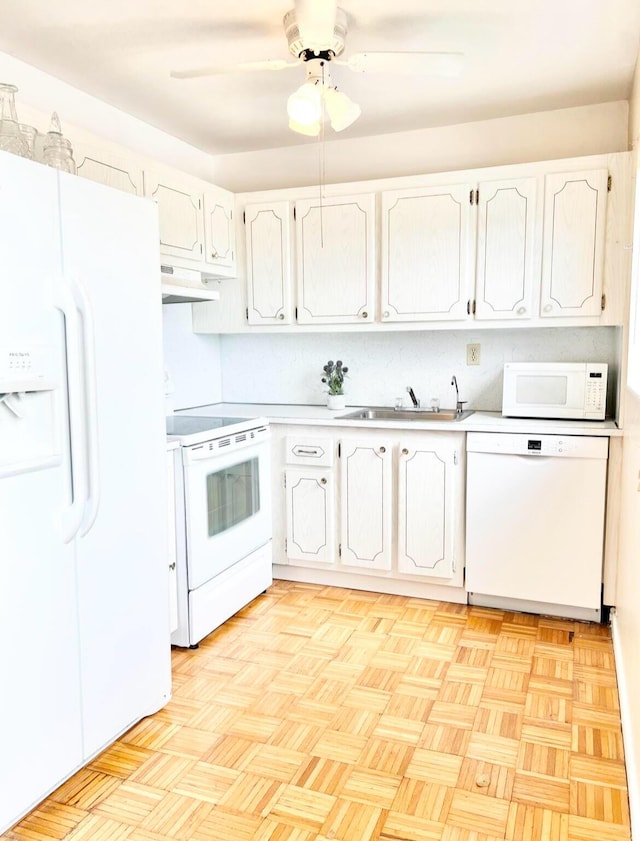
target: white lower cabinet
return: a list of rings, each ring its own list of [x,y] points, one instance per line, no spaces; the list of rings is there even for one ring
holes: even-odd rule
[[[321,470],[315,468],[286,469],[285,476],[286,531],[287,555],[290,561],[328,563],[334,563],[336,559],[335,530],[335,479],[333,470]]]
[[[393,521],[392,506],[392,447],[384,440],[369,436],[357,440],[343,439],[340,443],[340,483],[341,487],[340,530],[341,560],[345,565],[377,570],[390,570],[392,566],[392,525]]]
[[[169,616],[170,632],[173,633],[178,627],[177,569],[176,526],[175,481],[174,449],[168,449],[166,453],[167,485],[168,489],[167,498],[167,513],[168,533],[167,556],[169,583]]]
[[[275,563],[359,575],[370,575],[382,579],[411,581],[462,588],[463,580],[464,531],[464,433],[446,432],[321,428],[316,436],[306,426],[303,437],[296,436],[294,426],[274,431],[274,463],[279,463],[282,473],[279,481],[284,487],[284,505],[274,505]],[[282,558],[278,557],[278,543],[285,548]],[[337,573],[334,583],[341,583]]]
[[[398,469],[398,544],[397,559],[399,572],[448,579],[455,575],[459,543],[457,530],[463,513],[462,496],[463,477],[459,468],[463,446],[460,434],[426,433],[423,441],[402,441],[399,446]]]

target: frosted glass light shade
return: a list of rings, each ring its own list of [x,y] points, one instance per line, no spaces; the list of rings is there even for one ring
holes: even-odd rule
[[[287,105],[287,112],[292,121],[300,125],[310,125],[320,120],[321,114],[321,89],[314,83],[305,83],[288,98]]]
[[[319,120],[308,125],[299,123],[291,118],[289,120],[289,128],[296,132],[304,135],[317,137],[319,134],[321,125]]]
[[[324,100],[327,112],[329,116],[332,128],[337,132],[345,129],[351,125],[361,114],[361,108],[355,103],[345,94],[334,88],[327,88],[324,92]]]

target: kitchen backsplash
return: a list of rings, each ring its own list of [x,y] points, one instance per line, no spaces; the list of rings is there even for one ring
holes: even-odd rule
[[[457,375],[461,400],[467,400],[469,408],[491,411],[501,411],[503,364],[509,361],[596,361],[609,363],[608,415],[614,413],[617,388],[620,330],[613,327],[585,328],[551,328],[524,330],[454,331],[365,333],[225,335],[220,337],[220,362],[223,400],[228,402],[293,403],[324,404],[325,398],[321,377],[322,367],[328,359],[341,359],[350,369],[345,384],[346,404],[392,406],[399,396],[409,405],[406,386],[411,385],[425,407],[432,398],[439,398],[442,408],[456,405],[454,391],[450,384],[452,375]],[[480,366],[466,366],[466,347],[468,343],[480,343]]]
[[[175,388],[171,403],[176,410],[216,402],[298,403],[325,404],[325,395],[320,378],[327,359],[341,359],[350,369],[345,384],[347,405],[394,405],[398,396],[409,404],[406,386],[411,385],[425,407],[436,397],[443,407],[454,406],[454,391],[450,384],[453,373],[458,379],[461,399],[467,400],[470,408],[492,411],[501,410],[503,364],[508,361],[596,361],[609,363],[608,414],[614,414],[617,389],[620,329],[613,327],[551,328],[526,330],[444,331],[365,333],[317,333],[198,335],[191,331],[191,307],[185,304],[164,306],[164,357]],[[466,344],[480,343],[480,366],[466,365]]]
[[[200,335],[192,333],[191,324],[191,304],[181,304],[163,305],[163,341],[165,369],[170,375],[174,390],[166,401],[168,410],[186,408],[197,405],[220,402],[222,398],[220,337],[216,335]]]

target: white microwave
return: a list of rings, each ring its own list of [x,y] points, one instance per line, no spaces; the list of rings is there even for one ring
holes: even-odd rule
[[[605,420],[608,366],[604,363],[505,363],[504,370],[502,415],[512,417],[563,419]]]

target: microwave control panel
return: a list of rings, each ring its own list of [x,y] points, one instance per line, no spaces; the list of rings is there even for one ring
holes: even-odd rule
[[[587,418],[595,416],[599,419],[604,417],[606,404],[607,382],[607,366],[600,364],[589,364],[586,366],[585,385],[585,412]]]

